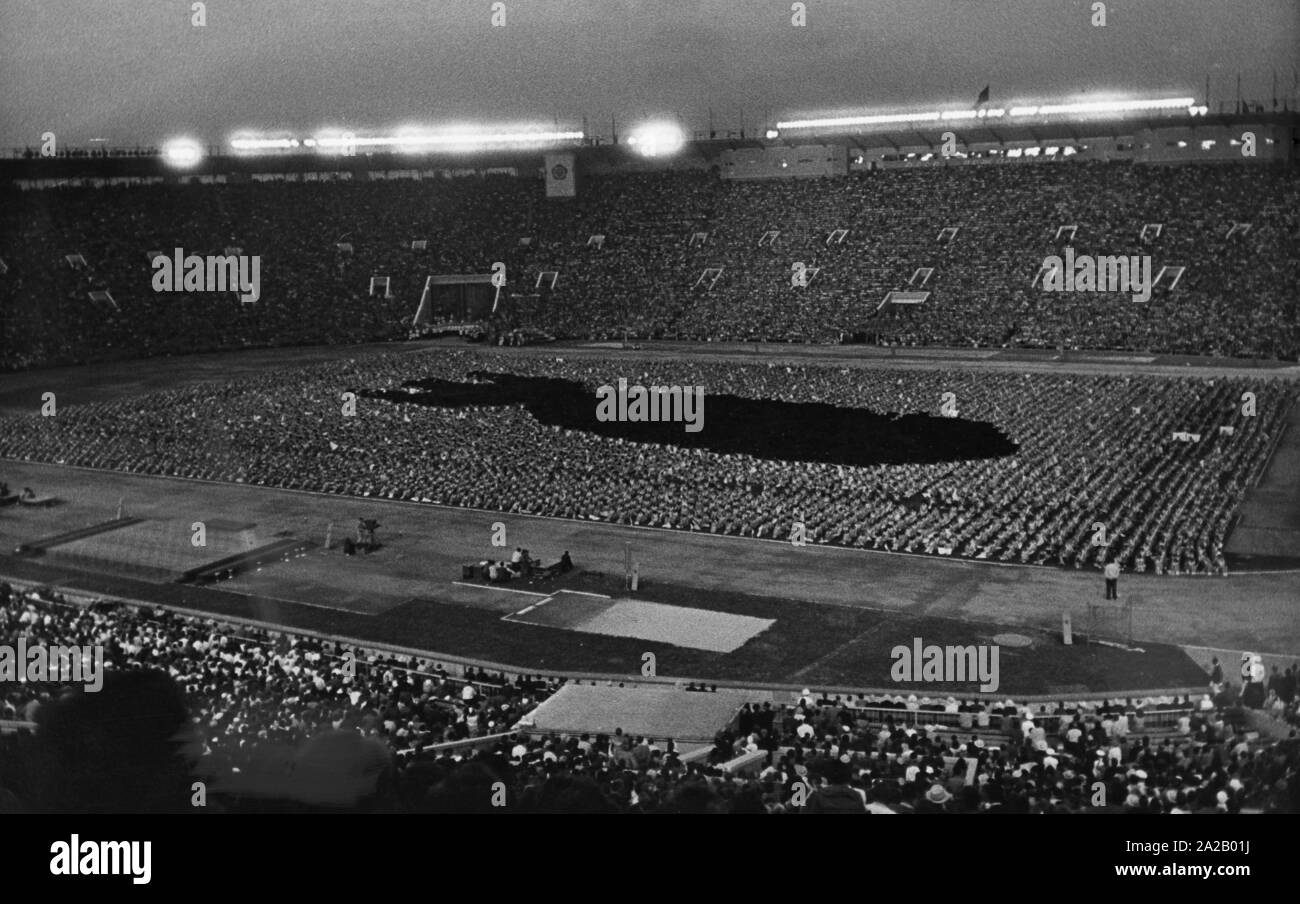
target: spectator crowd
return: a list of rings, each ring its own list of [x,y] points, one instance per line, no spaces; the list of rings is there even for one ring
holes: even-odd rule
[[[0,456],[137,473],[198,478],[549,516],[785,540],[799,521],[808,541],[867,549],[1092,568],[1116,559],[1127,572],[1222,574],[1230,568],[1224,547],[1235,511],[1264,469],[1295,394],[1287,383],[1243,379],[1031,374],[993,371],[818,367],[695,361],[630,360],[443,350],[428,353],[380,355],[272,372],[224,383],[192,385],[129,399],[66,408],[55,418],[13,416],[0,420]],[[889,464],[855,467],[638,443],[540,424],[521,407],[430,407],[365,396],[370,391],[400,391],[404,383],[432,378],[460,381],[481,370],[577,380],[594,389],[624,377],[634,384],[703,386],[707,396],[724,395],[869,408],[877,413],[938,413],[944,394],[953,393],[959,417],[992,423],[1019,447],[1015,455],[937,464]],[[345,391],[360,393],[355,417],[343,416],[340,398]],[[1246,392],[1255,393],[1254,415],[1243,413]]]
[[[588,175],[576,199],[548,203],[541,179],[501,175],[413,180],[271,181],[9,191],[0,207],[0,312],[7,325],[0,370],[233,348],[403,339],[408,336],[428,275],[489,273],[497,261],[507,265],[502,302],[516,326],[560,337],[838,342],[853,336],[891,345],[1122,349],[1150,352],[1294,359],[1300,354],[1297,242],[1300,183],[1294,168],[1073,163],[972,166],[866,173],[838,179],[734,182],[703,171]],[[1133,303],[1126,294],[1046,293],[1034,282],[1045,258],[1070,244],[1078,255],[1151,255],[1154,277],[1164,266],[1186,268],[1176,287],[1170,270],[1148,303]],[[244,305],[233,295],[155,293],[149,253],[180,248],[197,255],[242,253],[262,258],[260,301]],[[923,304],[878,309],[889,290],[929,291]],[[388,276],[391,296],[370,290],[372,276]],[[796,262],[809,274],[806,286],[791,285]],[[109,291],[113,300],[89,301],[90,291]]]
[[[0,684],[0,721],[28,723],[0,734],[0,812],[194,812],[194,781],[211,789],[203,807],[226,812],[296,812],[873,813],[1068,813],[1091,811],[1162,814],[1300,811],[1300,767],[1295,666],[1274,676],[1285,740],[1249,731],[1230,685],[1189,697],[1023,704],[891,696],[832,697],[806,690],[795,701],[747,703],[708,747],[684,753],[673,741],[626,734],[551,734],[529,731],[525,716],[563,683],[558,679],[490,674],[470,669],[455,677],[433,662],[199,617],[113,603],[73,604],[46,590],[15,593],[0,588],[0,637],[7,644],[103,644],[109,676],[99,694],[26,683]]]

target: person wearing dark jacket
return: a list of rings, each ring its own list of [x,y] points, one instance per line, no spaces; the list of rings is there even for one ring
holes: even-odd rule
[[[801,812],[812,813],[868,813],[863,796],[849,785],[850,770],[846,757],[828,762],[823,769],[826,784],[813,793]]]

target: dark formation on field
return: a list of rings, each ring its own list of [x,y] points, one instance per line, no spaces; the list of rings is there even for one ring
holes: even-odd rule
[[[889,415],[819,403],[777,401],[701,393],[700,431],[685,431],[683,421],[602,421],[597,418],[593,390],[576,381],[473,371],[471,383],[455,383],[439,379],[408,381],[401,391],[386,391],[373,394],[388,401],[442,408],[523,406],[534,419],[543,424],[646,444],[679,446],[788,462],[814,462],[859,466],[879,464],[934,463],[1014,455],[1016,447],[991,424],[917,414]],[[692,393],[692,386],[678,388]]]
[[[386,355],[270,373],[217,386],[190,386],[117,402],[70,407],[55,418],[13,416],[0,421],[0,455],[21,459],[533,514],[762,538],[789,539],[795,521],[805,524],[809,542],[888,551],[949,555],[1009,562],[1096,568],[1115,557],[1131,572],[1213,574],[1228,569],[1223,546],[1234,513],[1266,463],[1297,393],[1291,384],[1237,379],[1118,377],[940,370],[849,369],[679,361],[577,358],[439,349],[416,355]],[[705,440],[716,430],[707,401],[715,395],[772,403],[889,411],[942,425],[953,422],[937,416],[949,392],[962,419],[988,425],[1018,447],[1017,454],[929,463],[846,465],[635,441],[542,423],[522,405],[443,407],[397,402],[412,379],[457,384],[484,370],[588,386],[615,384],[621,376],[646,385],[706,386]],[[342,392],[385,391],[385,399],[358,398],[355,417],[343,414]],[[595,397],[575,395],[579,418],[594,420]],[[1241,413],[1246,391],[1257,395],[1255,415]],[[720,438],[725,448],[737,440],[730,431]],[[1108,527],[1100,543],[1096,523]]]

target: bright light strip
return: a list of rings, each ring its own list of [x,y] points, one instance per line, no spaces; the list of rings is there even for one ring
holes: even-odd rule
[[[831,128],[849,126],[918,122],[939,120],[942,115],[938,112],[916,113],[876,115],[790,121],[777,123],[777,130],[804,128]]]
[[[1037,115],[1066,115],[1088,113],[1104,113],[1167,109],[1190,106],[1195,100],[1190,97],[1183,98],[1096,102],[1039,106],[1037,110]],[[1016,115],[1014,109],[1011,115]]]
[[[581,131],[567,132],[553,132],[531,131],[527,132],[474,132],[418,133],[375,137],[344,135],[319,135],[314,138],[314,146],[325,150],[351,148],[395,147],[404,150],[416,150],[428,148],[447,147],[462,149],[469,147],[541,144],[582,140],[585,134]]]
[[[1004,108],[900,113],[786,121],[776,123],[777,129],[821,129],[876,125],[904,124],[943,121],[1010,117],[1114,113],[1191,108],[1194,99],[1189,97],[1138,100],[1085,102],[1081,103],[1014,106],[1009,111]]]
[[[254,150],[287,149],[299,147],[300,143],[297,139],[287,138],[269,139],[237,138],[230,141],[230,146],[235,150],[245,151]]]

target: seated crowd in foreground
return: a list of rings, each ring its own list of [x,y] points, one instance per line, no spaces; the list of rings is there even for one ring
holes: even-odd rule
[[[1284,714],[1291,726],[1288,740],[1268,741],[1244,730],[1229,687],[1196,700],[1094,701],[1031,706],[863,698],[851,701],[806,693],[787,704],[748,703],[702,757],[682,753],[672,741],[625,735],[537,735],[518,725],[561,681],[474,672],[453,679],[439,666],[406,657],[336,647],[294,635],[116,604],[72,606],[51,593],[19,593],[0,606],[0,638],[6,643],[104,643],[109,673],[100,692],[89,694],[55,685],[0,684],[0,719],[35,722],[36,729],[0,734],[0,812],[194,812],[195,780],[210,790],[205,812],[712,812],[716,813],[865,812],[880,814],[958,812],[1300,812],[1300,747],[1294,677]],[[999,729],[962,730],[881,716],[877,706],[890,702],[917,713],[923,705],[999,717]],[[1178,712],[1177,728],[1161,734],[1141,734],[1141,713]],[[745,773],[725,766],[749,752],[759,752]],[[449,739],[481,741],[440,749],[433,745]]]
[[[1290,383],[1260,379],[1111,376],[720,363],[431,350],[284,369],[213,385],[184,386],[124,400],[67,407],[56,417],[0,417],[0,457],[147,474],[187,477],[556,517],[785,540],[801,522],[809,542],[877,550],[1095,569],[1114,559],[1126,572],[1222,574],[1229,570],[1224,545],[1235,512],[1262,473],[1296,395]],[[542,424],[520,406],[441,408],[400,402],[402,384],[431,377],[460,382],[479,369],[579,381],[591,389],[626,377],[646,385],[703,385],[706,399],[703,436],[708,436],[707,398],[720,395],[936,415],[945,392],[954,394],[960,418],[990,423],[1020,448],[1013,455],[933,464],[905,463],[858,466],[780,460],[659,443],[640,443]],[[359,393],[356,417],[340,414],[344,391]],[[394,391],[398,402],[366,396],[368,391]],[[1247,392],[1255,396],[1251,415],[1242,411]]]
[[[1024,163],[879,172],[836,179],[734,182],[700,171],[589,176],[578,197],[559,204],[547,199],[541,179],[501,176],[411,181],[270,183],[61,189],[9,193],[0,207],[0,319],[7,323],[0,370],[248,347],[405,339],[430,275],[490,273],[495,262],[506,264],[505,304],[522,328],[562,338],[651,338],[831,342],[858,335],[889,346],[1096,348],[1295,360],[1300,351],[1298,223],[1300,172],[1282,167]],[[1047,256],[1062,254],[1067,244],[1080,256],[1151,255],[1153,278],[1165,267],[1185,267],[1175,287],[1171,269],[1144,304],[1119,293],[1045,293],[1035,279]],[[245,305],[233,294],[154,292],[149,254],[177,249],[202,256],[238,253],[262,258],[260,300]],[[877,310],[889,291],[914,289],[932,294],[900,316]],[[805,286],[791,285],[796,262],[812,275]],[[373,276],[388,276],[389,291],[370,291]],[[89,301],[91,291],[110,291],[113,300]]]

